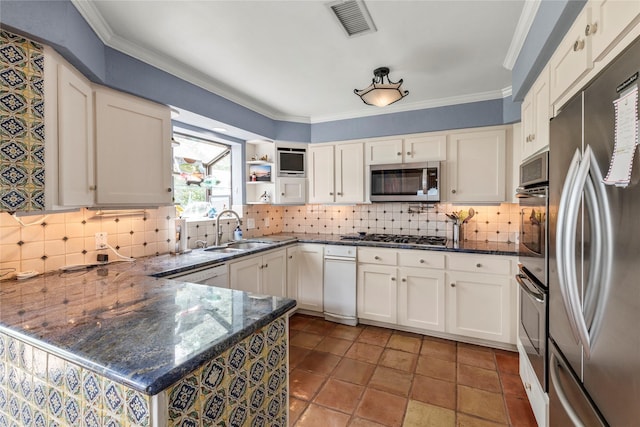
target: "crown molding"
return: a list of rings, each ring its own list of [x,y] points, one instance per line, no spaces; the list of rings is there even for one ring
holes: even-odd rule
[[[541,0],[527,0],[525,2],[509,48],[503,64],[506,69],[512,70],[523,46],[539,7],[541,3]]]
[[[70,0],[73,5],[105,45],[109,45],[110,40],[114,37],[114,32],[98,10],[93,2],[86,0]]]

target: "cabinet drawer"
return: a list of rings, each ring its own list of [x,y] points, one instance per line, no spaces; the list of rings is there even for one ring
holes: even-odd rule
[[[358,263],[364,263],[386,265],[397,265],[397,251],[392,249],[370,248],[358,248]]]
[[[445,255],[442,253],[434,252],[423,250],[403,250],[397,252],[399,266],[430,268],[439,269],[445,269]]]
[[[450,270],[470,272],[487,273],[505,275],[511,275],[511,260],[507,258],[496,256],[471,256],[455,254],[457,255],[450,254],[448,257],[448,269]]]

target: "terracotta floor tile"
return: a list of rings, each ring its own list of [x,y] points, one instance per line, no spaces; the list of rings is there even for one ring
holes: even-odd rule
[[[307,407],[308,403],[307,401],[301,400],[293,397],[289,397],[289,424],[290,426],[294,424]]]
[[[404,396],[408,396],[409,391],[412,383],[413,376],[409,373],[381,366],[378,366],[375,371],[368,384],[368,387]]]
[[[465,414],[458,412],[457,415],[457,427],[506,427],[508,424],[496,423],[491,421],[485,420]]]
[[[496,350],[495,355],[498,372],[509,374],[516,375],[520,374],[519,373],[519,356],[517,352],[511,352],[500,350]]]
[[[471,365],[459,364],[457,371],[457,383],[471,387],[480,389],[496,393],[500,393],[502,392],[500,380],[497,371],[477,367]]]
[[[373,345],[360,342],[355,342],[350,348],[345,355],[346,357],[363,361],[374,364],[377,363],[384,349],[381,347]]]
[[[410,399],[417,400],[426,403],[454,410],[456,409],[456,384],[454,383],[433,378],[415,375],[410,395]]]
[[[349,427],[386,427],[381,424],[368,420],[361,418],[353,418],[349,425]]]
[[[399,330],[394,330],[393,333],[395,335],[401,335],[401,336],[417,338],[422,339],[423,337],[423,335],[421,334],[410,332],[403,331]]]
[[[401,426],[404,416],[407,404],[407,399],[399,396],[370,388],[366,388],[363,396],[355,413],[359,417],[374,421],[382,424],[386,426]]]
[[[422,340],[421,338],[406,336],[397,334],[393,334],[387,343],[386,347],[403,351],[411,353],[419,353],[420,351]]]
[[[385,349],[380,358],[379,363],[380,365],[409,372],[414,372],[417,361],[418,355],[414,354],[392,349]]]
[[[502,394],[490,392],[469,387],[460,384],[458,387],[457,407],[459,412],[462,412],[492,421],[507,423],[507,416],[504,401]]]
[[[408,403],[407,409],[403,425],[403,427],[455,427],[456,419],[456,414],[453,410],[427,404],[414,400],[410,400]]]
[[[496,370],[495,358],[493,352],[484,350],[480,347],[476,346],[471,347],[458,345],[457,352],[457,361],[458,363],[471,365],[483,368]]]
[[[308,355],[311,350],[305,348],[291,345],[289,348],[289,369],[292,370]]]
[[[289,329],[292,330],[303,330],[313,319],[313,317],[303,315],[299,315],[297,314],[295,315],[290,317],[289,322]]]
[[[424,338],[421,349],[421,355],[425,355],[450,361],[456,361],[456,356],[457,350],[456,343],[442,340],[437,341],[431,338]]]
[[[367,326],[358,337],[357,341],[380,346],[384,347],[393,333],[390,329],[370,326]]]
[[[462,342],[458,342],[456,346],[476,351],[485,352],[489,352],[494,353],[495,349],[486,346],[473,344]]]
[[[294,336],[290,341],[290,345],[295,346],[301,347],[309,349],[313,349],[316,345],[322,341],[323,337],[322,335],[304,332],[300,332]]]
[[[353,341],[331,337],[332,336],[326,336],[313,350],[331,353],[339,356],[343,356],[349,348],[352,345]]]
[[[353,341],[357,339],[357,338],[364,329],[362,326],[337,325],[329,334],[330,336],[334,337]]]
[[[330,378],[324,385],[315,398],[314,403],[333,409],[350,414],[354,411],[358,404],[364,390],[363,386],[358,385]]]
[[[537,423],[527,398],[526,397],[522,398],[513,396],[505,396],[505,400],[511,425],[515,427],[536,427]]]
[[[332,377],[356,384],[362,385],[366,385],[369,381],[376,367],[375,365],[347,358],[343,358],[338,365],[332,374]]]
[[[332,354],[313,350],[299,363],[296,369],[300,369],[323,375],[327,375],[331,373],[337,365],[341,359],[339,356]]]
[[[299,399],[310,401],[312,399],[326,379],[327,377],[298,369],[294,369],[290,374],[289,385],[290,383],[290,395]]]
[[[500,378],[502,385],[503,392],[507,397],[507,395],[526,398],[526,392],[523,385],[522,381],[519,375],[504,374],[500,373]]]
[[[416,374],[427,376],[451,382],[456,382],[456,362],[451,361],[428,356],[419,356],[418,359],[416,369]]]
[[[326,335],[330,334],[337,324],[332,322],[326,321],[322,319],[313,319],[304,329],[305,332],[313,333],[321,335]]]
[[[302,415],[296,424],[299,427],[340,427],[347,426],[349,421],[350,415],[314,404],[310,404],[309,406]]]

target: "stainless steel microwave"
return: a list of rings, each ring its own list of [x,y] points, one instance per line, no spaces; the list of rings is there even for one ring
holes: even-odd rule
[[[424,202],[440,202],[440,161],[419,163],[374,165],[370,165],[370,201],[375,202],[392,202],[401,201]]]

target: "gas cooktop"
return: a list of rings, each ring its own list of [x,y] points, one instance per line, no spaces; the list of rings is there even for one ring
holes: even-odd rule
[[[362,241],[366,241],[388,243],[392,243],[411,244],[427,246],[445,246],[447,242],[446,237],[436,236],[424,236],[406,235],[384,234],[367,234],[362,233],[354,235],[345,235],[341,236],[341,240]]]

